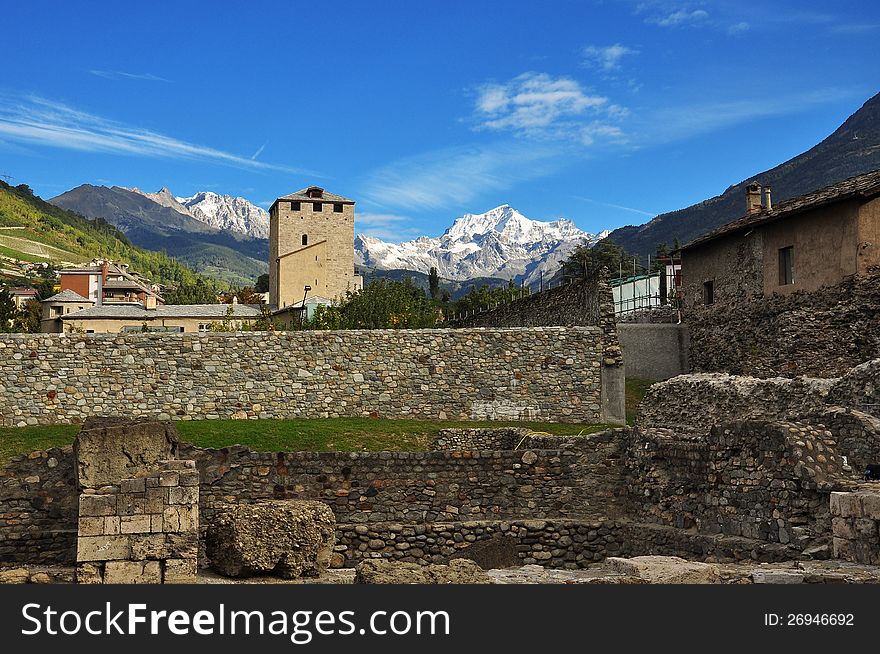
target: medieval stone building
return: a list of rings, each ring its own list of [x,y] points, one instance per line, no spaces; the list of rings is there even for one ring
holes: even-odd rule
[[[305,295],[336,299],[348,291],[362,288],[362,278],[354,273],[354,201],[326,191],[320,187],[313,186],[276,199],[270,209],[269,305],[279,310],[302,304]]]
[[[771,201],[769,188],[753,183],[748,186],[745,215],[682,247],[683,301],[685,307],[717,304],[752,296],[787,295],[795,291],[812,291],[835,284],[852,275],[865,273],[869,267],[880,264],[880,171],[873,171],[786,201],[774,206]]]

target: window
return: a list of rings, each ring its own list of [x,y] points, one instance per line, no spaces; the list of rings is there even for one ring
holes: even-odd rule
[[[322,212],[322,203],[318,202],[314,202],[313,204],[312,202],[313,212]]]
[[[793,272],[793,246],[783,248],[779,249],[778,259],[779,263],[779,285],[788,285],[794,283]]]
[[[200,323],[198,326],[198,331],[201,332],[206,332],[210,331],[210,323]]]
[[[703,299],[705,305],[710,305],[714,304],[715,300],[714,293],[714,280],[710,280],[703,283]]]
[[[308,236],[305,234],[303,234],[302,237],[302,244],[303,246],[307,246],[308,244]]]
[[[343,205],[340,203],[334,203],[333,207],[333,211],[337,213],[339,213],[343,212]]]
[[[294,201],[296,202],[291,202],[291,210],[294,211],[300,211],[301,209],[301,203],[298,201]]]
[[[61,316],[63,313],[63,308],[58,306],[53,306],[55,307],[51,307],[51,315],[57,317],[57,316]]]

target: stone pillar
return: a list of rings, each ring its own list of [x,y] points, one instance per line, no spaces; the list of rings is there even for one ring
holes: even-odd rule
[[[852,562],[873,565],[880,565],[880,533],[877,528],[880,521],[880,487],[873,487],[854,492],[832,492],[830,496],[830,506],[832,517],[833,543],[833,557]]]
[[[193,461],[159,461],[159,470],[136,477],[122,479],[120,485],[108,485],[95,489],[87,489],[80,495],[77,548],[77,582],[82,583],[186,583],[194,581],[197,567],[199,528],[199,474]]]

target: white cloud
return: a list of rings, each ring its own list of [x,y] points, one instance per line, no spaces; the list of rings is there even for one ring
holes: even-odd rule
[[[171,80],[149,73],[132,73],[121,71],[109,71],[92,69],[88,71],[93,75],[112,80],[128,79],[150,81],[171,82]]]
[[[638,133],[634,138],[643,145],[654,145],[686,139],[762,118],[792,114],[807,110],[814,106],[862,96],[864,89],[849,89],[830,88],[799,93],[768,95],[751,98],[705,103],[693,103],[659,109],[641,117],[641,124],[633,129]]]
[[[316,174],[289,166],[261,162],[210,147],[192,143],[78,110],[64,104],[35,96],[18,96],[0,95],[0,139],[73,150],[160,158],[202,160],[251,170],[271,170],[297,174]]]
[[[728,27],[728,33],[732,35],[736,35],[744,33],[750,30],[750,23],[742,21],[732,25]]]
[[[625,109],[610,102],[608,97],[589,93],[574,79],[563,77],[554,78],[545,73],[527,72],[504,84],[486,84],[479,88],[475,109],[477,128],[495,131],[509,131],[522,136],[556,139],[569,139],[584,133],[585,127],[589,126],[591,135],[623,135],[616,126],[608,125],[608,130],[598,129],[597,119],[616,120],[625,115]],[[591,144],[593,137],[582,142]]]
[[[620,44],[616,44],[609,46],[588,46],[583,49],[583,55],[587,62],[597,67],[606,72],[610,72],[619,68],[621,60],[626,56],[638,54],[638,51]]]
[[[680,9],[675,11],[653,19],[649,21],[663,27],[677,27],[690,24],[699,24],[709,18],[708,12],[701,9],[697,9],[690,11],[686,9]]]
[[[360,194],[376,207],[393,207],[411,210],[431,210],[464,207],[484,194],[508,189],[523,181],[540,177],[554,172],[561,163],[560,149],[529,143],[505,143],[468,147],[457,147],[433,151],[395,161],[373,172],[362,182]]]

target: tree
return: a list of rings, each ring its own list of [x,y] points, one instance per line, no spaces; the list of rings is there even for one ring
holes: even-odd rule
[[[606,237],[591,247],[584,244],[578,245],[563,264],[563,274],[570,279],[594,278],[604,266],[612,276],[617,276],[622,269],[624,274],[628,274],[632,267],[634,257],[628,253],[620,246]]]
[[[429,274],[429,287],[430,295],[432,300],[437,300],[439,296],[440,288],[440,284],[439,275],[436,267],[431,266]]]
[[[237,298],[239,304],[256,304],[258,305],[263,303],[263,296],[257,293],[253,287],[241,287],[237,289],[233,289],[224,295],[223,302],[228,304],[233,302],[233,298]]]
[[[216,290],[200,277],[193,283],[182,283],[166,294],[164,299],[167,304],[179,305],[202,304],[217,304],[217,295]]]
[[[8,332],[13,331],[14,322],[17,312],[13,298],[6,287],[0,290],[0,332]]]
[[[407,278],[404,282],[382,279],[372,281],[359,291],[347,292],[345,297],[338,305],[326,307],[318,307],[312,319],[305,324],[306,329],[407,329],[434,327],[438,319],[437,310],[426,297],[423,290],[417,287]]]
[[[30,299],[24,305],[15,318],[14,325],[16,331],[30,333],[39,333],[41,328],[42,310],[40,301],[35,299]]]
[[[254,290],[260,293],[264,293],[269,291],[269,277],[268,273],[259,276],[256,281],[254,286]]]

